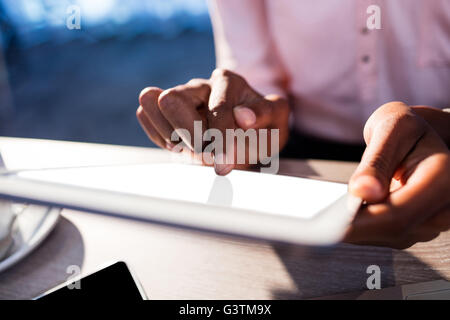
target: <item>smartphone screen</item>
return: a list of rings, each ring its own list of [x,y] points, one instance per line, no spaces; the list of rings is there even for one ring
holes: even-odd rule
[[[135,280],[125,262],[117,262],[109,266],[87,276],[71,281],[69,285],[65,284],[52,289],[35,299],[40,300],[81,299],[85,300],[90,299],[126,300],[136,301],[146,299],[145,294],[138,283]]]

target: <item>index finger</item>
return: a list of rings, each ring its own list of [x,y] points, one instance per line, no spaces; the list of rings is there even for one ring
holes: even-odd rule
[[[234,159],[236,143],[231,144],[225,137],[227,129],[235,129],[237,125],[234,118],[233,112],[233,108],[241,103],[240,98],[240,94],[241,88],[245,86],[245,80],[239,76],[227,70],[216,69],[213,73],[211,79],[211,93],[209,98],[207,119],[209,128],[213,128],[219,130],[222,134],[222,150],[215,150],[214,159],[214,164],[217,175],[225,175],[231,171],[236,165]],[[221,145],[216,143],[216,146]]]
[[[207,104],[210,91],[208,80],[198,79],[194,79],[185,84],[163,91],[159,97],[158,104],[161,112],[174,129],[177,134],[192,151],[199,153],[202,151],[202,137],[206,127],[204,116],[200,112],[199,107]],[[196,125],[197,120],[201,125],[201,132],[196,133]],[[200,139],[197,144],[195,139],[198,135]]]

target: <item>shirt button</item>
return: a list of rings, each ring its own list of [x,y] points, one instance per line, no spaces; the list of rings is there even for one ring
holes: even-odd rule
[[[361,30],[361,33],[365,35],[369,33],[369,29],[367,27],[363,27]]]
[[[370,56],[368,55],[364,55],[361,60],[362,60],[363,63],[369,63],[370,61]]]

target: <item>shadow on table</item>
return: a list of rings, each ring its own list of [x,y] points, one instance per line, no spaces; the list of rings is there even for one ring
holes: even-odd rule
[[[62,217],[55,228],[48,237],[38,248],[22,261],[0,274],[0,299],[29,299],[34,297],[49,289],[66,281],[71,274],[66,273],[67,267],[73,265],[82,267],[84,259],[85,250],[83,240],[79,231],[73,223]]]
[[[442,275],[415,257],[407,251],[395,250],[388,248],[350,245],[346,244],[340,244],[334,247],[322,248],[314,248],[283,244],[276,244],[274,249],[290,275],[297,289],[296,291],[273,291],[273,299],[301,299],[328,296],[343,293],[367,290],[367,279],[371,274],[367,274],[367,268],[372,265],[379,265],[381,272],[381,288],[391,287],[396,285],[442,279]],[[307,163],[303,163],[300,167],[297,162],[285,160],[279,173],[294,176],[316,178],[321,176]],[[332,175],[340,177],[334,181],[345,183],[354,168],[340,168],[344,173]]]
[[[372,265],[380,266],[381,273],[381,288],[391,287],[403,284],[436,280],[445,278],[439,272],[435,271],[429,266],[415,257],[410,252],[379,247],[359,246],[345,244],[340,244],[336,247],[324,248],[309,248],[290,245],[274,245],[274,249],[285,266],[297,288],[296,292],[286,291],[273,291],[273,299],[303,299],[327,296],[358,291],[367,290],[367,280],[372,273],[367,273],[367,268]]]

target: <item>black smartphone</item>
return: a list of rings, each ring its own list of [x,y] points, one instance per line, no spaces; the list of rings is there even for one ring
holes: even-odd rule
[[[86,276],[74,277],[67,282],[47,291],[39,296],[34,299],[36,300],[83,299],[98,299],[138,301],[147,299],[145,292],[137,279],[132,273],[125,262],[120,261],[109,265],[101,269]]]

